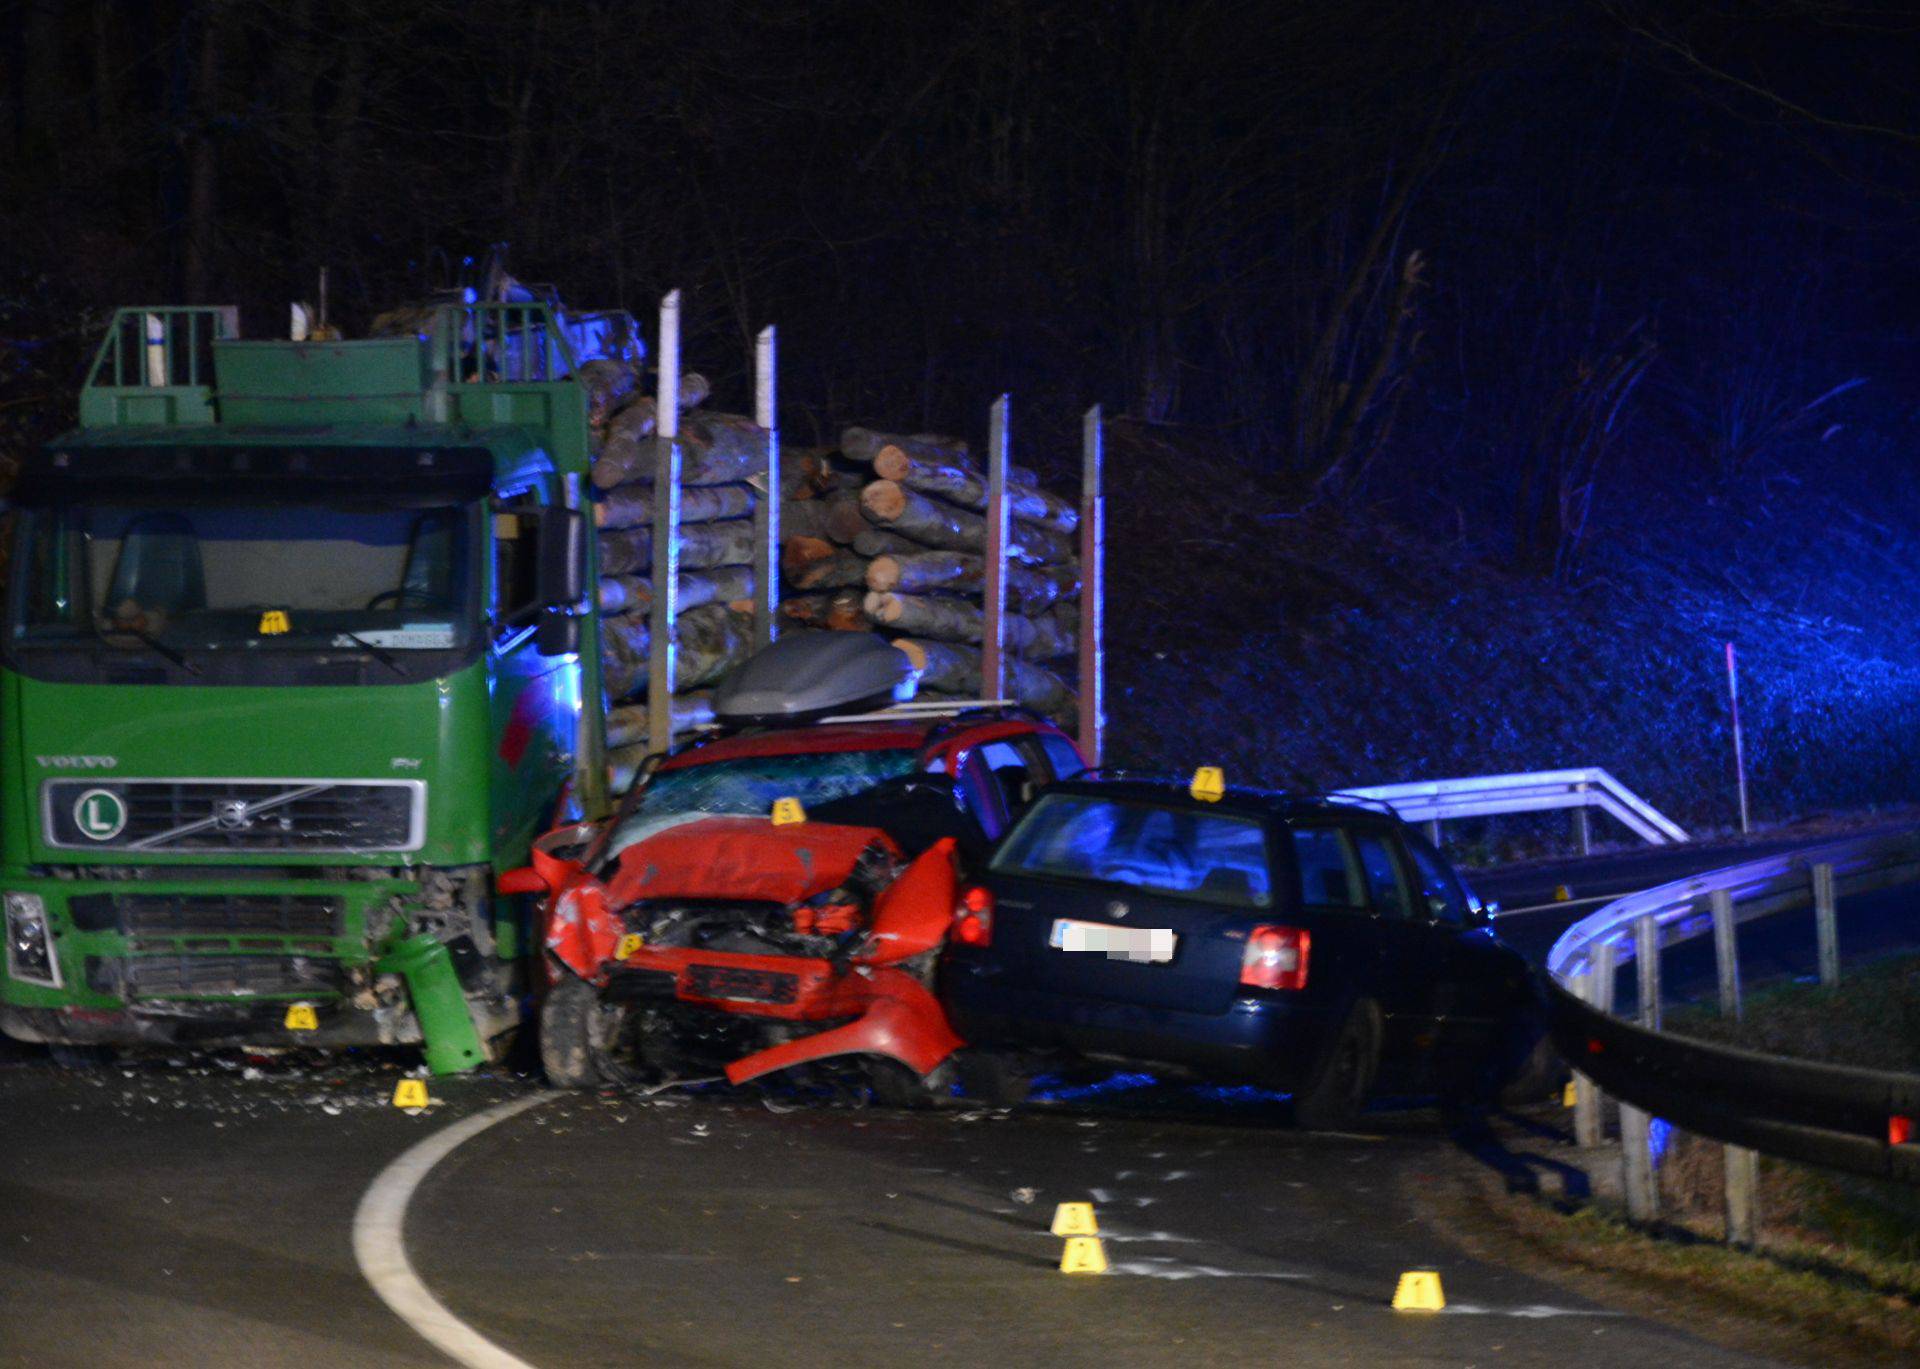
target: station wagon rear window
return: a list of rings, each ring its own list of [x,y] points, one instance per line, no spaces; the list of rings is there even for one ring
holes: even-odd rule
[[[1042,796],[992,859],[992,870],[1001,873],[1061,877],[1106,882],[1236,907],[1265,908],[1272,902],[1264,829],[1256,819],[1066,793]]]

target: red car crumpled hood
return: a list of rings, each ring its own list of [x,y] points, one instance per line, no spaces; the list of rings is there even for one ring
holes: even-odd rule
[[[792,903],[835,888],[847,880],[862,852],[877,842],[898,856],[898,846],[881,829],[807,822],[778,826],[761,817],[713,817],[672,827],[639,841],[621,853],[606,892],[607,907],[618,909],[643,899],[673,898],[730,899]]]

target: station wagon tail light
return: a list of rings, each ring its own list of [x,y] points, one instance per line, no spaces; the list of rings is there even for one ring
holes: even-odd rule
[[[964,890],[955,911],[951,938],[959,944],[972,947],[986,947],[992,942],[993,900],[991,893],[983,886],[973,886]]]
[[[1303,990],[1307,985],[1311,938],[1307,929],[1262,923],[1254,928],[1248,938],[1240,980],[1246,986],[1279,990]]]

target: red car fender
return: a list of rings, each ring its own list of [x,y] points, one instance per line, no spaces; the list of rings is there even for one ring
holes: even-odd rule
[[[906,870],[875,898],[872,925],[873,949],[859,958],[867,964],[883,965],[905,960],[942,946],[953,921],[958,890],[957,843],[954,838],[942,838],[917,857]]]
[[[845,1054],[879,1054],[897,1060],[924,1077],[965,1044],[951,1028],[937,999],[918,979],[899,969],[878,968],[863,976],[873,995],[872,1003],[857,1021],[746,1056],[725,1068],[726,1077],[734,1085],[800,1064]]]
[[[549,900],[544,941],[549,952],[577,975],[594,983],[604,982],[604,963],[614,958],[623,929],[620,919],[607,909],[605,888],[576,864],[548,859],[543,859],[557,870],[545,871],[553,892]],[[536,869],[544,857],[535,855]]]

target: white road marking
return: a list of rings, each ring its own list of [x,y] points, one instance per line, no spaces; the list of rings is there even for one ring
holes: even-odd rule
[[[1469,1304],[1449,1303],[1442,1309],[1443,1313],[1458,1315],[1493,1315],[1529,1319],[1543,1319],[1565,1317],[1615,1318],[1625,1316],[1624,1313],[1595,1309],[1571,1309],[1539,1304],[1520,1307],[1500,1308]]]
[[[1513,909],[1503,909],[1491,915],[1497,920],[1525,914],[1567,909],[1593,903],[1602,903],[1625,896],[1624,893],[1610,893],[1601,895],[1554,901],[1548,903]]]
[[[388,1164],[362,1197],[353,1223],[353,1248],[361,1273],[389,1308],[416,1332],[455,1361],[472,1369],[533,1369],[529,1364],[498,1346],[452,1314],[428,1289],[413,1269],[405,1249],[404,1226],[408,1203],[429,1172],[457,1147],[500,1122],[559,1096],[548,1091],[498,1104],[428,1136]]]

